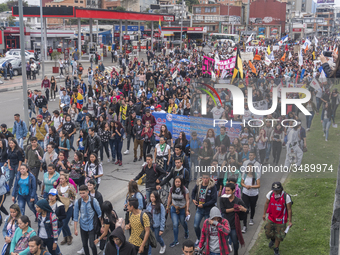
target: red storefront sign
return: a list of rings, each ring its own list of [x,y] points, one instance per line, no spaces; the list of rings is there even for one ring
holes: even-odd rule
[[[125,40],[130,40],[130,35],[124,35],[123,38]]]
[[[302,32],[302,28],[293,28],[293,32]]]
[[[158,33],[154,33],[154,37],[160,37],[160,34]]]
[[[114,33],[114,37],[119,37],[120,35],[120,33]]]

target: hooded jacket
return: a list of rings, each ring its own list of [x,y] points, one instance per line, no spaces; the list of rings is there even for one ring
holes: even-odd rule
[[[203,224],[202,232],[199,244],[199,248],[202,248],[204,244],[206,245],[205,250],[206,248],[206,255],[210,254],[210,248],[209,244],[211,226],[209,223],[209,219],[211,220],[216,217],[220,218],[219,219],[218,221],[213,221],[213,226],[217,227],[218,234],[219,246],[220,250],[220,254],[229,254],[228,239],[228,235],[230,232],[230,228],[228,220],[227,220],[223,218],[220,211],[217,207],[213,207],[210,211],[210,218],[205,220]]]
[[[205,203],[203,205],[203,209],[207,212],[205,213],[209,213],[211,208],[214,207],[214,206],[217,201],[217,191],[214,180],[210,178],[206,189]],[[198,196],[202,186],[203,186],[203,180],[201,176],[197,181],[197,182],[192,192],[191,196],[192,200],[194,200],[198,201]]]
[[[133,245],[127,241],[126,240],[124,233],[121,227],[117,227],[111,234],[109,237],[109,241],[106,246],[105,250],[105,254],[116,255],[136,255],[136,251],[134,245]],[[121,241],[122,243],[120,247],[119,248],[119,254],[117,251],[116,245],[113,239],[114,237],[118,237]]]

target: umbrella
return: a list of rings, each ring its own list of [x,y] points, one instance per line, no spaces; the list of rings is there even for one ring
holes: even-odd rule
[[[265,36],[263,35],[258,35],[257,38],[265,38]]]
[[[184,59],[180,60],[181,63],[186,62],[191,62],[187,59]]]

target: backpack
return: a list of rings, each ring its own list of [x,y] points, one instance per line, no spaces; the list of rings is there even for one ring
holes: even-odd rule
[[[99,218],[98,217],[96,210],[94,208],[93,202],[93,198],[90,196],[89,195],[90,203],[91,207],[94,212],[93,225],[94,232],[100,236],[101,234],[100,235],[101,226],[101,222]],[[80,213],[81,207],[81,199],[82,198],[78,199],[78,209]]]
[[[154,164],[153,162],[153,169],[156,175],[157,175],[156,166],[155,162]],[[146,164],[143,168],[144,173],[145,172],[146,166],[147,166]]]
[[[147,202],[145,196],[142,196],[144,195],[140,192],[137,193],[140,193],[143,199],[143,210],[145,210],[147,205]],[[135,195],[136,195],[136,194],[135,193]]]
[[[285,192],[284,191],[284,195],[285,207],[287,207],[286,200],[287,195],[290,197],[291,201],[291,205],[293,205],[293,202],[290,195]],[[270,199],[272,197],[273,191],[270,193]]]
[[[157,241],[154,232],[153,232],[150,227],[150,234],[146,245],[144,246],[148,247],[148,245],[151,245],[152,248],[156,248],[157,246]],[[153,217],[151,213],[152,212],[150,212],[143,210],[140,215],[140,221],[144,229],[143,213],[144,215],[144,213],[149,217],[150,225],[151,226],[153,226],[154,222],[153,221]],[[146,235],[145,234],[145,230],[143,230],[143,231],[140,236],[140,237]],[[141,238],[142,240],[145,238]],[[144,231],[144,235],[143,234]]]

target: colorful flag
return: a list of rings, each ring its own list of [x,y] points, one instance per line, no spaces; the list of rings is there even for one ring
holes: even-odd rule
[[[243,64],[241,58],[239,49],[237,49],[236,60],[236,62],[233,75],[232,79],[232,83],[233,81],[236,77],[238,75],[242,80],[243,78]]]
[[[305,55],[308,50],[308,45],[307,45],[304,51],[305,53]]]
[[[267,52],[269,56],[271,53],[270,46],[268,45]]]
[[[282,46],[284,42],[286,42],[288,39],[288,35],[287,35],[283,37],[282,37],[280,41],[278,42],[279,46]]]
[[[161,20],[159,18],[159,26],[158,29],[161,37],[162,30],[161,27]]]
[[[246,44],[247,44],[252,41],[253,33],[248,37],[248,38],[246,42]]]
[[[257,74],[256,69],[250,60],[249,61],[249,65],[252,71],[252,72],[256,74],[256,72]]]
[[[315,47],[317,48],[318,46],[317,47],[318,43],[318,39],[314,36]]]
[[[281,61],[285,61],[286,54],[285,52],[281,59]]]

